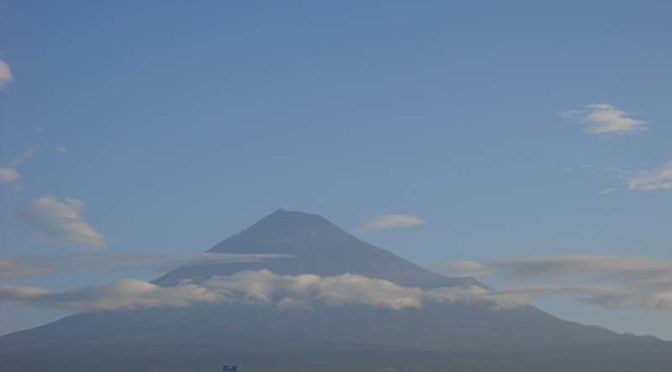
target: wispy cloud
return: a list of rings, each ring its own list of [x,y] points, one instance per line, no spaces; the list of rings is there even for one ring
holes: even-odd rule
[[[0,166],[0,183],[10,184],[11,183],[15,183],[21,180],[22,176],[18,168],[23,165],[26,161],[34,156],[44,148],[40,146],[29,146],[18,155],[5,164],[5,166]],[[68,152],[68,148],[61,146],[53,147],[49,150],[59,154],[64,154]]]
[[[577,295],[580,302],[610,308],[672,309],[672,260],[651,259],[636,257],[598,256],[558,256],[556,257],[529,257],[497,261],[486,265],[476,263],[458,265],[458,267],[473,267],[482,275],[495,275],[522,281],[523,285],[490,293],[490,296],[498,296],[502,299],[526,302],[537,297],[555,295]],[[452,268],[451,264],[439,266],[437,271],[446,274],[453,273],[449,271],[441,271],[440,268]],[[594,283],[588,286],[580,283]],[[525,286],[528,281],[532,286]]]
[[[645,121],[632,118],[630,114],[612,105],[603,103],[601,104],[594,104],[588,105],[582,110],[576,110],[563,112],[562,116],[577,120],[585,124],[587,133],[601,135],[616,135],[633,134],[638,133],[644,130],[646,125]]]
[[[161,287],[145,281],[125,279],[104,286],[88,287],[66,291],[53,291],[40,288],[0,285],[0,299],[20,302],[37,306],[46,306],[78,310],[94,310],[117,311],[163,307],[186,307],[204,303],[240,303],[275,306],[282,309],[320,305],[332,306],[349,305],[367,306],[400,311],[421,308],[425,302],[443,303],[466,302],[479,302],[488,303],[495,307],[517,306],[522,303],[511,302],[511,298],[489,293],[487,289],[475,286],[440,288],[424,291],[418,288],[401,286],[388,281],[350,274],[324,277],[310,274],[296,275],[278,275],[266,270],[254,271],[244,271],[228,276],[217,276],[197,283],[186,281],[175,287]]]
[[[17,167],[21,165],[27,160],[33,157],[40,149],[39,147],[35,146],[30,146],[25,149],[17,156],[11,160],[8,164],[8,166],[16,168]]]
[[[405,228],[418,226],[427,223],[421,218],[413,215],[393,214],[389,214],[387,215],[382,215],[376,216],[368,220],[361,226],[359,230],[362,231],[376,230],[391,229]]]
[[[28,159],[32,157],[38,150],[39,152],[39,147],[34,146],[30,146],[25,149],[17,156],[9,161],[4,167],[0,167],[0,183],[8,184],[20,181],[22,177],[20,173],[17,168],[21,165]]]
[[[16,169],[8,167],[0,167],[0,183],[3,183],[7,184],[19,181],[21,179],[21,175]]]
[[[31,264],[19,259],[7,257],[0,257],[0,280],[13,278],[18,277],[39,275],[45,271],[44,269],[36,265]]]
[[[26,219],[30,224],[39,234],[53,243],[70,245],[87,248],[99,249],[105,246],[105,240],[103,236],[87,222],[82,218],[81,213],[84,208],[84,203],[77,199],[67,198],[63,201],[59,201],[55,196],[44,196],[33,201],[25,213]]]
[[[1,58],[0,60],[0,90],[4,89],[5,88],[13,81],[13,77],[11,69],[9,64],[3,60]]]
[[[63,272],[70,272],[82,270],[108,268],[146,268],[163,271],[185,264],[201,264],[206,263],[211,264],[249,262],[256,262],[275,259],[288,259],[292,256],[277,254],[237,254],[215,253],[181,253],[159,252],[135,252],[131,253],[109,252],[92,252],[73,256],[60,256],[56,257],[40,256],[16,257],[0,257],[0,279],[10,279],[20,277],[44,275]]]
[[[661,167],[656,169],[646,170],[641,170],[631,174],[627,174],[622,176],[624,180],[627,190],[643,190],[647,191],[658,190],[668,190],[672,189],[672,160]]]
[[[41,288],[6,285],[0,285],[0,299],[16,301],[38,306],[62,308],[72,310],[127,310],[164,307],[183,307],[190,306],[196,303],[214,302],[218,299],[206,289],[196,285],[185,285],[177,287],[160,287],[149,282],[130,279],[123,279],[105,286],[91,287],[86,287],[68,291],[52,291]]]
[[[655,278],[666,277],[672,280],[672,261],[668,260],[643,258],[638,257],[604,256],[553,256],[549,257],[528,257],[496,261],[488,266],[507,275],[519,278],[536,278],[541,277],[550,278],[576,278],[577,276],[618,280],[640,281]]]
[[[608,194],[619,191],[645,191],[668,190],[672,190],[672,159],[658,168],[635,170],[636,171],[617,168],[611,168],[607,169],[608,173],[619,180],[620,182],[600,192],[602,194]]]

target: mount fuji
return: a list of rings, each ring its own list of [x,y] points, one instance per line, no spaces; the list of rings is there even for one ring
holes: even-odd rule
[[[672,344],[652,337],[620,334],[595,326],[587,326],[560,319],[529,305],[502,307],[479,301],[427,301],[417,306],[372,306],[360,298],[363,294],[357,291],[351,301],[337,301],[340,297],[327,297],[321,292],[299,306],[280,306],[275,302],[243,301],[209,302],[169,308],[143,308],[120,311],[85,311],[39,327],[0,337],[0,366],[6,371],[218,371],[226,363],[242,364],[244,371],[497,371],[535,372],[540,371],[640,371],[672,371]],[[155,280],[154,285],[170,288],[188,283],[204,283],[213,278],[225,280],[241,273],[264,273],[286,280],[309,277],[313,281],[342,277],[373,281],[384,288],[404,288],[414,293],[434,293],[440,290],[489,289],[486,285],[473,278],[446,277],[432,272],[353,236],[322,217],[307,213],[278,210],[248,228],[212,247],[208,252],[215,254],[271,254],[277,258],[247,262],[208,262],[180,266]]]

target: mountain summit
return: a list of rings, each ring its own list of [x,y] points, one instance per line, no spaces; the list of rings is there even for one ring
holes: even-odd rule
[[[266,303],[223,301],[181,307],[122,311],[83,312],[40,327],[0,337],[0,365],[3,371],[171,371],[218,371],[223,363],[242,363],[246,370],[271,372],[292,371],[375,371],[399,372],[404,371],[535,372],[539,371],[576,372],[660,372],[672,370],[672,344],[651,338],[618,334],[599,327],[582,325],[559,319],[531,306],[502,309],[480,302],[428,302],[418,307],[399,309],[363,305],[359,303],[319,302],[309,306],[284,307]],[[307,283],[285,275],[314,274],[301,279],[328,281],[337,292],[343,287],[334,286],[333,276],[349,273],[361,276],[345,276],[350,287],[375,282],[374,294],[396,295],[398,287],[378,279],[385,279],[416,293],[441,287],[441,291],[482,284],[472,278],[449,278],[436,274],[350,235],[324,218],[306,213],[278,210],[248,228],[212,247],[209,252],[259,255],[268,253],[284,257],[250,262],[214,262],[181,266],[156,280],[156,284],[167,287],[185,283],[205,283],[214,276],[219,276],[219,285],[230,286],[234,273],[272,275],[301,287]],[[248,283],[255,288],[268,283]]]
[[[287,211],[279,209],[255,223],[250,227],[212,247],[208,252],[217,253],[258,254],[277,254],[288,255],[287,258],[248,263],[232,263],[193,265],[182,266],[158,279],[156,283],[163,285],[175,285],[181,280],[199,278],[205,279],[214,275],[228,275],[243,270],[253,270],[268,269],[277,274],[294,275],[308,273],[323,276],[333,276],[347,273],[388,280],[400,285],[424,288],[481,285],[473,278],[450,278],[436,274],[386,251],[361,240],[353,236],[321,216],[300,212]]]
[[[324,240],[347,236],[346,232],[326,219],[318,215],[295,211],[287,211],[283,209],[279,209],[274,212],[266,216],[239,234],[226,240],[220,244],[209,250],[212,252],[219,252],[226,251],[226,247],[220,247],[224,242],[239,241],[255,242],[262,245],[269,244],[273,244],[282,241],[288,242],[295,241],[299,242],[308,239],[320,237]],[[247,249],[254,248],[248,245]]]
[[[318,215],[280,209],[263,218],[238,234],[226,239],[209,250],[209,252],[224,253],[259,253],[302,254],[312,251],[320,251],[325,252],[331,249],[349,249],[348,245],[352,243],[357,239],[326,219]]]

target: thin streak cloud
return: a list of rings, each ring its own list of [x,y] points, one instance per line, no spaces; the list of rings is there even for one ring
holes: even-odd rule
[[[112,269],[127,268],[147,268],[159,271],[165,271],[184,264],[200,264],[205,263],[212,264],[250,262],[258,262],[266,260],[292,258],[288,255],[278,254],[238,254],[216,253],[198,253],[194,254],[184,253],[154,252],[117,253],[113,252],[91,252],[93,253],[74,256],[49,257],[45,256],[19,257],[0,257],[0,279],[9,279],[22,277],[41,276],[57,273],[106,268]]]
[[[526,257],[496,261],[489,264],[482,264],[474,262],[446,263],[435,267],[435,271],[445,275],[454,274],[456,269],[468,269],[463,274],[477,274],[481,276],[496,276],[504,278],[515,279],[519,284],[510,288],[493,291],[488,295],[505,300],[526,302],[538,297],[564,295],[576,296],[579,302],[610,308],[672,309],[672,260],[654,259],[635,257],[601,256],[556,256],[554,257]],[[580,283],[594,283],[587,286]]]
[[[426,223],[426,221],[419,217],[411,215],[397,214],[390,214],[386,215],[382,215],[376,216],[364,222],[364,224],[358,229],[362,231],[379,230],[394,229],[414,227],[422,225]]]

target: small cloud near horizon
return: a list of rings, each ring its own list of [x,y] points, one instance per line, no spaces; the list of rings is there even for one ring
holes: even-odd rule
[[[13,75],[9,64],[3,60],[1,58],[0,60],[0,90],[4,89],[14,80]]]
[[[376,216],[364,222],[364,224],[357,230],[364,231],[379,230],[394,229],[414,227],[426,224],[426,221],[419,217],[411,215],[395,214],[389,214],[387,215],[382,215]]]
[[[645,130],[646,122],[644,121],[632,118],[630,114],[612,105],[603,103],[601,104],[593,104],[587,105],[584,109],[567,111],[561,113],[562,117],[578,120],[586,125],[586,132],[596,135],[624,135],[635,134]]]

